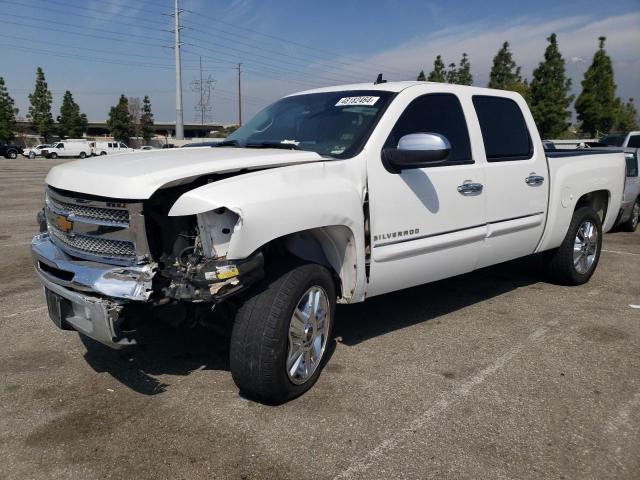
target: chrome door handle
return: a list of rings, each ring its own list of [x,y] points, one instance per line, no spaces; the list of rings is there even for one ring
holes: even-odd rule
[[[526,183],[530,186],[537,186],[542,185],[544,181],[544,177],[537,175],[529,175],[525,180]]]
[[[483,184],[468,182],[470,183],[465,183],[457,187],[457,191],[463,195],[468,196],[479,195],[483,190]]]

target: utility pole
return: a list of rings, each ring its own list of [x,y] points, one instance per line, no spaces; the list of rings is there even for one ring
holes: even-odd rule
[[[242,126],[242,111],[241,90],[241,67],[242,63],[238,63],[237,66],[238,76],[237,81],[238,79],[238,120],[239,126]]]
[[[175,0],[174,17],[174,22],[175,44],[174,43],[175,55],[176,81],[176,125],[175,138],[178,140],[184,140],[183,108],[182,97],[181,61],[181,54],[180,50],[181,46],[180,37],[180,29],[181,31],[179,15],[182,11],[179,7],[179,0]]]
[[[203,81],[202,64],[202,58],[200,55],[199,59],[200,83],[200,105],[202,106],[201,111],[201,126],[205,125],[204,124],[204,118],[205,112],[203,98],[203,91],[204,85]]]

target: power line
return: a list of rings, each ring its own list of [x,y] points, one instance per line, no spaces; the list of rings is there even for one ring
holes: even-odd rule
[[[284,52],[263,47],[254,43],[245,42],[236,38],[232,41],[236,44],[244,45],[256,50],[267,52],[271,54],[290,59],[291,60],[275,60],[299,67],[302,66],[308,67],[309,63],[307,60]],[[363,81],[361,69],[358,69],[356,74],[344,71],[345,69],[350,70],[354,69],[353,64],[346,62],[339,62],[345,66],[337,67],[328,64],[326,59],[322,59],[322,67],[326,70],[334,70],[340,72],[340,75],[351,79],[348,81]],[[253,52],[235,48],[199,37],[193,36],[194,40],[199,41],[212,43],[221,47],[237,51],[245,55],[251,55],[269,59],[271,58],[264,55],[260,55]],[[65,12],[65,15],[71,15],[83,18],[88,18],[101,20],[103,17],[92,15],[83,15],[75,11],[71,12]],[[197,28],[184,27],[194,31],[203,33],[207,35],[221,36],[216,32],[205,31]],[[121,25],[139,27],[143,27],[137,23],[127,23],[121,21],[117,22]],[[162,25],[164,23],[145,19],[137,19],[156,25]],[[72,6],[72,4],[56,1],[50,1],[46,2],[61,5]],[[118,14],[119,17],[134,18],[139,18],[134,15]],[[233,35],[233,33],[221,29],[220,32]],[[6,3],[16,3],[6,0],[2,0]],[[61,12],[53,12],[57,14]]]

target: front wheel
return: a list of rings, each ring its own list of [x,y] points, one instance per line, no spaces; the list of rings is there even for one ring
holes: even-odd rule
[[[569,285],[580,285],[586,283],[592,276],[597,266],[600,256],[602,241],[602,227],[600,217],[591,207],[582,207],[574,212],[568,231],[560,247],[549,253],[548,271],[553,280],[559,283]]]
[[[55,153],[51,153],[49,156],[50,159],[55,159],[59,156]]]
[[[230,364],[233,380],[244,394],[267,403],[278,404],[299,396],[311,388],[320,375],[332,329],[336,298],[334,282],[328,270],[317,264],[304,264],[293,268],[268,282],[261,290],[255,292],[238,310],[231,337]]]
[[[33,158],[34,160],[36,156],[34,152],[30,152],[28,156],[28,158],[33,160]]]

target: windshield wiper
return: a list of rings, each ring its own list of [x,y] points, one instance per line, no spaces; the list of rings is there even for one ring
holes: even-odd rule
[[[239,144],[238,140],[226,140],[216,144],[215,147],[234,146],[239,146]]]
[[[246,148],[272,148],[294,150],[303,150],[297,144],[290,142],[285,143],[274,141],[264,141],[262,142],[254,142],[245,144]]]

